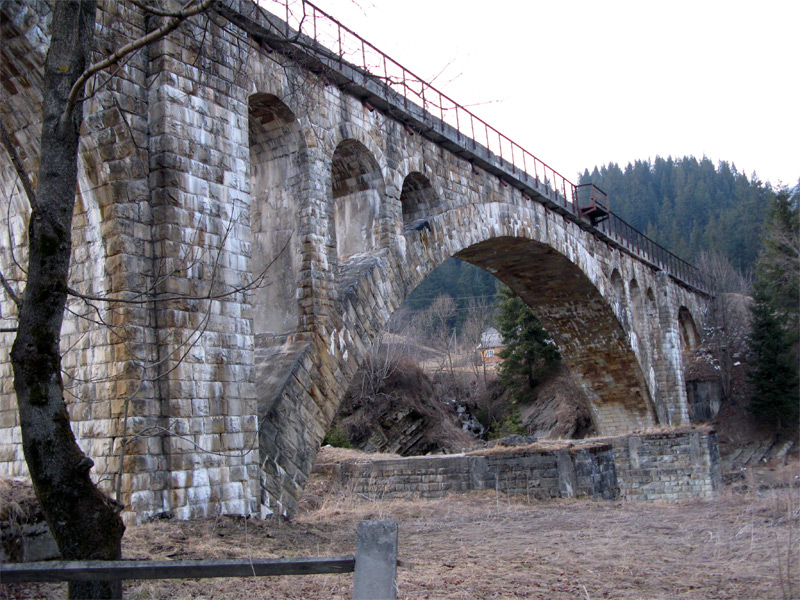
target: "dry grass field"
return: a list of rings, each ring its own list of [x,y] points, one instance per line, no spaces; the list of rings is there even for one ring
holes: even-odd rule
[[[751,474],[747,491],[727,489],[717,500],[662,504],[650,504],[579,500],[532,502],[488,491],[434,500],[398,501],[369,500],[333,486],[320,478],[310,484],[301,514],[292,522],[274,518],[265,522],[225,517],[197,522],[157,522],[129,528],[123,545],[126,558],[189,559],[334,555],[353,553],[356,523],[363,519],[393,519],[399,522],[401,560],[413,566],[398,571],[399,598],[464,599],[503,598],[568,599],[618,598],[631,599],[787,599],[800,596],[800,489],[786,485],[799,475],[796,466],[757,474],[773,486],[767,489]],[[127,582],[125,592],[127,599],[324,599],[352,597],[352,574],[302,577]],[[64,586],[0,586],[0,598],[63,598]]]

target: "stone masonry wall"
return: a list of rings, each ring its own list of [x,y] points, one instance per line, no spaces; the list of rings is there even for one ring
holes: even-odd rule
[[[667,501],[691,498],[711,498],[721,490],[721,467],[717,437],[714,430],[695,430],[657,433],[608,439],[614,450],[621,498],[636,501]]]
[[[554,450],[545,448],[531,448],[515,451],[465,455],[421,457],[363,462],[345,464],[339,470],[343,483],[351,487],[355,492],[375,498],[388,498],[418,496],[430,498],[445,496],[449,493],[491,489],[538,498],[567,497],[579,496],[615,498],[617,488],[611,445],[603,444]],[[331,465],[323,465],[321,469],[331,469]]]
[[[341,483],[357,493],[374,498],[443,497],[451,493],[492,489],[539,499],[559,497],[584,497],[638,501],[668,501],[714,497],[721,487],[720,467],[716,435],[713,431],[690,430],[581,441],[567,444],[558,443],[500,451],[494,450],[462,455],[415,457],[400,459],[351,462],[340,465],[318,465],[315,470],[338,473]]]

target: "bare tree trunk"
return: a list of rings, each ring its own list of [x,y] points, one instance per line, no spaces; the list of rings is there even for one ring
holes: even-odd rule
[[[97,489],[89,476],[93,462],[79,449],[70,426],[63,391],[59,342],[66,297],[71,248],[71,225],[77,185],[77,158],[82,109],[80,101],[72,110],[67,100],[73,84],[84,71],[90,55],[95,20],[96,0],[61,0],[54,3],[51,44],[46,58],[43,97],[43,118],[38,186],[29,224],[29,259],[26,288],[21,298],[18,331],[11,353],[25,457],[37,495],[62,555],[67,559],[119,559],[121,554],[121,541],[124,528],[117,505]],[[121,584],[117,582],[81,582],[70,584],[70,598],[121,598]]]

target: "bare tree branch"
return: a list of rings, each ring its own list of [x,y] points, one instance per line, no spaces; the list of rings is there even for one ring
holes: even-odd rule
[[[7,294],[15,304],[19,307],[21,303],[21,300],[14,290],[10,285],[1,271],[0,272],[0,283]]]
[[[182,300],[219,300],[240,293],[246,292],[259,287],[265,279],[267,272],[288,248],[292,235],[289,235],[281,249],[260,273],[244,284],[216,294],[212,293],[214,280],[213,279],[208,292],[202,295],[177,295],[139,298],[114,298],[106,296],[94,296],[81,293],[71,288],[67,288],[68,294],[88,302],[100,302],[126,304],[141,304]],[[137,294],[138,297],[145,294]]]
[[[32,210],[36,209],[37,203],[36,195],[30,179],[18,154],[15,146],[10,134],[2,120],[0,120],[0,140],[10,157],[12,163],[24,189]]]
[[[95,74],[116,63],[124,57],[162,38],[177,28],[188,18],[207,10],[215,0],[205,0],[194,6],[195,0],[189,0],[182,10],[177,12],[170,20],[159,28],[144,36],[133,41],[118,49],[110,56],[89,66],[75,82],[70,91],[64,112],[61,118],[62,125],[68,120],[72,111],[87,80]]]

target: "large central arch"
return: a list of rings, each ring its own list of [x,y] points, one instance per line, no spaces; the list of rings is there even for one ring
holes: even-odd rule
[[[599,432],[641,429],[655,425],[653,405],[638,363],[626,335],[608,303],[599,291],[573,263],[542,243],[518,238],[494,238],[474,245],[454,255],[486,270],[508,285],[530,306],[557,344],[565,361],[586,393],[595,426]]]
[[[533,310],[558,345],[566,362],[590,400],[590,407],[597,431],[605,433],[613,433],[650,427],[657,423],[656,412],[642,370],[618,315],[626,309],[618,304],[610,278],[603,274],[595,252],[581,247],[580,238],[564,233],[552,217],[535,205],[524,206],[501,203],[488,203],[453,209],[429,219],[427,231],[406,231],[407,251],[412,264],[418,263],[417,275],[426,275],[450,256],[464,260],[489,272],[514,290]],[[447,233],[459,230],[457,242]]]

